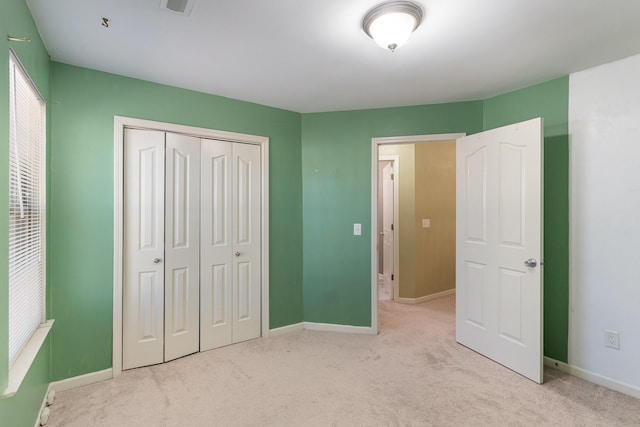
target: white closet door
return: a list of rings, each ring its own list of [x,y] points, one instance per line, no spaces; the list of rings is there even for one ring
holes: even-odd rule
[[[260,146],[211,140],[203,140],[202,144],[201,255],[201,350],[206,350],[259,337],[261,324],[261,250],[260,234],[261,183]]]
[[[260,147],[255,145],[245,144],[233,144],[233,151],[233,255],[233,269],[234,273],[233,288],[233,343],[259,337],[261,325],[261,255],[260,251],[261,245],[260,211],[261,207],[261,180]]]
[[[167,361],[199,351],[199,302],[200,198],[200,138],[168,133],[166,139],[165,244],[165,308],[165,351],[164,360]]]
[[[161,261],[164,257],[164,176],[165,136],[164,132],[126,129],[124,147],[124,237],[123,306],[123,370],[163,362],[164,301],[164,265]]]
[[[232,252],[233,248],[231,231],[232,217],[231,183],[233,179],[232,170],[232,143],[228,142],[203,139],[201,150],[201,180],[202,184],[201,199],[201,289],[201,333],[200,344],[202,352],[232,343]]]

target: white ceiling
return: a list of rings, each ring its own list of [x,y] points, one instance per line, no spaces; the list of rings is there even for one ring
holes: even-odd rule
[[[300,112],[316,112],[426,104],[486,98],[640,52],[640,0],[416,0],[426,12],[423,23],[404,46],[393,53],[379,48],[360,28],[365,12],[382,1],[374,0],[196,0],[190,16],[176,15],[160,8],[160,0],[27,0],[34,19],[52,59],[61,62],[170,85]],[[103,16],[109,19],[109,28],[101,26]]]

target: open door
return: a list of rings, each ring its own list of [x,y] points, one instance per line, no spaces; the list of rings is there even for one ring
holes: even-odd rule
[[[542,248],[542,118],[531,120],[457,139],[456,160],[456,338],[458,342],[539,383],[543,382],[542,337],[542,299],[543,293],[541,268]]]

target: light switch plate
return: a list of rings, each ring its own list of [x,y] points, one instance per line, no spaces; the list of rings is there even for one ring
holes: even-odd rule
[[[356,223],[355,225],[354,223],[353,234],[357,236],[361,235],[361,224]]]
[[[422,227],[425,228],[430,228],[430,219],[422,219]]]

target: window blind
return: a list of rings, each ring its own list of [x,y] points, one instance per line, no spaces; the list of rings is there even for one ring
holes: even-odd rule
[[[45,105],[26,73],[12,52],[9,60],[10,74],[10,138],[9,169],[10,176],[9,225],[9,362],[11,366],[31,337],[34,332],[45,319],[45,276],[44,237],[45,199],[44,195],[45,125]]]

